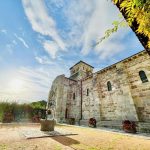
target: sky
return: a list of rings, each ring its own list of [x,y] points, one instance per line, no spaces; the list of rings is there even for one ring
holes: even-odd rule
[[[113,34],[107,39],[98,45],[93,47],[93,44],[97,42],[104,34],[106,30],[113,27],[111,23],[115,20],[118,20],[120,14],[116,6],[112,4],[111,0],[43,0],[1,0],[0,9],[0,101],[14,101],[26,103],[41,100],[47,100],[49,91],[53,81],[57,75],[65,74],[65,76],[69,77],[69,68],[79,61],[82,60],[95,67],[95,71],[97,71],[136,53],[144,49],[133,32],[129,27],[119,29],[119,32]]]

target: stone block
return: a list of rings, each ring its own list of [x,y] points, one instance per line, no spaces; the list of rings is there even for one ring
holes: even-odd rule
[[[40,120],[41,128],[40,130],[43,131],[54,131],[54,127],[56,123],[56,121],[54,120],[48,120],[42,119]]]

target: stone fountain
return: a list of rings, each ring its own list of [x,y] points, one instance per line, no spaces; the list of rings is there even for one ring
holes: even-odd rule
[[[49,96],[49,97],[46,109],[46,117],[45,119],[41,119],[40,121],[41,127],[41,131],[54,131],[54,127],[56,123],[55,116],[55,110],[56,104],[54,99],[52,98],[54,98],[54,94],[56,94],[52,91],[50,91]]]

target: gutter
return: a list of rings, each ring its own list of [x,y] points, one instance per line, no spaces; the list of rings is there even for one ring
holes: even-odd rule
[[[80,122],[82,119],[82,105],[83,101],[82,94],[82,78],[80,81],[81,85],[81,89],[80,93],[81,97],[81,102],[80,100],[81,104],[80,102],[81,108],[80,110],[81,114],[80,112],[81,115],[79,120],[79,124],[80,126]]]

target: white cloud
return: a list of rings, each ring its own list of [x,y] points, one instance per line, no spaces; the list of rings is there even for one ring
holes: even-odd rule
[[[126,50],[126,46],[125,46],[123,42],[122,44],[122,39],[124,39],[124,38],[129,32],[129,30],[122,30],[120,29],[119,31],[113,34],[107,39],[101,42],[101,43],[94,47],[94,51],[98,54],[100,59],[107,60],[109,58],[113,59],[113,55],[114,56],[118,53],[122,51]],[[118,38],[119,36],[119,40]]]
[[[47,52],[49,54],[50,54],[53,59],[57,58],[56,57],[56,54],[59,49],[58,45],[54,42],[52,41],[45,41],[43,44],[43,46]]]
[[[60,8],[64,6],[64,0],[51,0],[47,2],[51,5],[55,5],[56,8]]]
[[[48,15],[48,13],[45,6],[44,1],[40,0],[22,0],[24,9],[27,16],[32,26],[33,30],[43,35],[48,36],[53,39],[53,43],[55,43],[55,48],[54,50],[50,52],[49,47],[50,47],[47,41],[46,40],[43,44],[46,51],[54,58],[56,57],[56,53],[61,50],[65,50],[66,48],[66,46],[64,42],[60,36],[59,35],[56,26],[56,24],[52,17]],[[38,10],[38,14],[37,12]]]
[[[41,64],[40,67],[33,64],[29,67],[23,67],[15,69],[9,68],[8,72],[2,71],[0,74],[0,99],[12,98],[23,101],[24,100],[34,100],[47,99],[48,93],[53,80],[57,75],[69,73],[67,69],[75,63],[78,58],[82,58],[89,61],[86,62],[93,64],[97,64],[96,69],[98,71],[99,60],[94,58],[98,58],[102,59],[101,68],[106,66],[111,61],[118,57],[112,57],[120,53],[120,52],[125,50],[126,45],[122,42],[128,33],[130,33],[130,30],[125,29],[125,31],[121,30],[99,45],[94,48],[92,47],[93,41],[97,40],[104,35],[104,32],[110,27],[112,22],[117,19],[118,13],[119,13],[117,9],[110,1],[102,0],[74,0],[70,1],[60,0],[52,0],[48,1],[40,0],[22,0],[23,5],[25,13],[31,25],[33,30],[38,33],[37,36],[37,40],[39,40],[45,51],[55,60],[51,60],[49,57],[45,56],[41,50],[34,51],[36,61]],[[20,93],[13,93],[10,89],[9,82],[16,79],[20,80],[24,83]],[[15,35],[15,36],[25,47],[30,48],[21,36]],[[130,45],[138,44],[137,40],[130,39],[128,38]],[[68,52],[66,57],[63,53],[58,53],[66,50],[68,48]],[[53,5],[50,7],[46,7],[44,2],[46,2]],[[8,51],[11,53],[11,46],[9,43],[7,46]],[[13,39],[11,43],[14,46],[18,43]],[[85,55],[93,53],[97,55],[88,55],[88,57],[84,57]],[[8,32],[5,30],[0,30],[3,34]],[[46,10],[48,9],[54,9],[54,11]],[[52,18],[52,16],[56,16],[56,19]],[[109,61],[105,61],[110,57]],[[57,8],[53,8],[54,5]],[[65,22],[60,22],[63,20]],[[59,22],[55,21],[59,20]],[[25,33],[23,37],[26,35]],[[50,14],[55,13],[57,14]]]
[[[92,52],[98,54],[100,59],[107,59],[111,57],[124,50],[125,50],[126,46],[127,45],[123,43],[123,38],[129,33],[131,33],[131,29],[130,31],[129,28],[124,29],[125,31],[121,30],[117,33],[113,35],[112,36],[101,43],[96,48],[92,47],[93,43],[97,42],[101,37],[103,37],[106,30],[113,27],[112,24],[113,21],[118,19],[119,12],[117,8],[111,1],[101,0],[85,0],[79,1],[81,0],[78,0],[74,1],[70,1],[67,7],[68,8],[64,7],[64,13],[66,17],[66,21],[70,27],[70,31],[67,35],[69,36],[68,42],[68,46],[69,45],[73,47],[76,46],[81,47],[81,54],[85,56],[86,55]]]
[[[5,33],[3,34],[7,34],[7,30],[3,29],[1,29],[0,32]]]
[[[39,56],[41,57],[37,56],[34,58],[36,59],[38,63],[45,65],[48,64],[48,65],[53,64],[55,63],[53,61],[49,61],[51,60],[47,57],[45,56]]]
[[[6,44],[6,49],[7,51],[10,55],[13,54],[13,45],[11,44]]]
[[[28,44],[26,43],[24,39],[20,37],[16,34],[14,34],[17,39],[27,48],[29,48]],[[14,43],[14,42],[13,41],[13,43]]]
[[[17,42],[14,40],[11,42],[15,45],[17,45]]]
[[[65,73],[66,67],[65,65],[63,66],[56,63],[49,67],[45,66],[39,67],[23,67],[15,69],[16,68],[12,68],[9,70],[3,70],[3,71],[0,75],[0,101],[6,100],[11,101],[15,100],[18,102],[26,102],[40,100],[44,99],[47,100],[48,95],[52,82],[58,74],[59,75]],[[18,82],[22,84],[17,85],[16,81],[20,81]],[[15,85],[13,86],[12,84],[10,87],[10,83],[14,83]]]
[[[107,42],[100,43],[101,46],[98,46],[98,48],[92,48],[93,43],[97,42],[101,37],[103,37],[106,30],[112,27],[112,22],[118,19],[119,11],[115,5],[111,1],[101,0],[77,0],[73,1],[57,0],[46,1],[47,7],[45,5],[44,1],[40,0],[37,1],[33,0],[23,0],[23,6],[26,14],[32,26],[33,30],[45,36],[49,36],[52,40],[50,41],[42,39],[42,44],[46,52],[54,59],[57,57],[58,52],[66,49],[66,47],[73,53],[79,53],[77,52],[72,52],[76,49],[80,48],[81,53],[80,54],[84,56],[92,52],[95,52],[101,56],[99,57],[104,59],[110,57],[110,53],[115,55],[115,54],[124,50],[126,46],[121,40],[126,36],[127,33],[132,32],[126,29],[128,31],[124,32],[120,32],[112,36],[111,39],[106,40]],[[65,19],[65,28],[58,29],[55,20],[48,14],[57,12],[60,10],[61,12],[59,17]],[[118,45],[120,49],[115,50]],[[112,53],[112,46],[115,48]],[[47,9],[51,9],[48,12]],[[37,12],[38,9],[38,14]],[[60,35],[61,32],[61,37]]]

